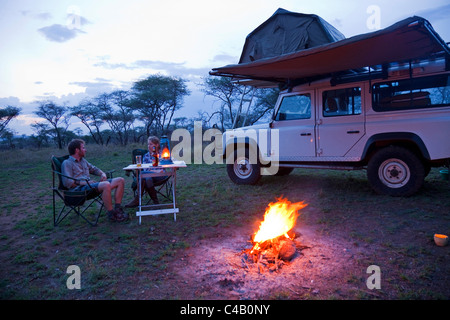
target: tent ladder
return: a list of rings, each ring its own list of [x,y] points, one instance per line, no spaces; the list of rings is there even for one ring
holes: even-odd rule
[[[233,125],[233,129],[245,126],[250,108],[252,103],[256,88],[252,86],[250,90],[247,91],[245,87],[244,88],[240,102],[239,107],[235,116],[234,122]],[[251,95],[250,98],[246,98],[246,97],[250,92],[251,89]],[[243,111],[243,109],[244,108],[247,110]]]

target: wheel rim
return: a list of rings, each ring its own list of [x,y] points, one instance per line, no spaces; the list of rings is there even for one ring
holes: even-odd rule
[[[240,178],[245,179],[249,177],[252,174],[253,168],[248,159],[246,158],[238,158],[234,163],[233,170],[234,168],[234,173]]]
[[[411,176],[410,171],[408,165],[404,161],[397,159],[388,159],[381,164],[379,168],[378,173],[379,177],[383,184],[391,188],[401,188],[409,182]]]

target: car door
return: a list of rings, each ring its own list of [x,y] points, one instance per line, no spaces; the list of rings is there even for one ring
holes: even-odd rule
[[[334,88],[331,90],[324,89],[319,91],[319,108],[317,126],[317,155],[320,157],[345,157],[348,152],[362,137],[365,133],[364,109],[362,105],[364,91],[363,84],[357,86]]]
[[[282,96],[271,126],[272,130],[278,130],[278,141],[271,141],[273,155],[278,155],[279,161],[304,161],[311,157],[315,157],[315,114],[314,101],[314,95],[312,90],[307,92],[286,94]]]

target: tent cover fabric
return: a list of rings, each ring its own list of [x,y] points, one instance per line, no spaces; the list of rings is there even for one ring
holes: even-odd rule
[[[246,62],[246,47],[243,51],[242,63],[213,69],[209,74],[220,76],[228,76],[237,79],[249,79],[259,81],[274,82],[279,84],[307,82],[320,78],[328,77],[351,70],[356,70],[367,67],[386,65],[397,62],[406,62],[418,59],[426,59],[445,56],[447,68],[450,64],[450,48],[434,30],[429,22],[421,17],[414,16],[398,22],[389,27],[377,31],[348,38],[337,41],[303,49],[293,52]]]
[[[281,55],[341,40],[345,38],[345,36],[319,16],[311,14],[305,14],[292,12],[279,8],[272,16],[247,36],[239,63],[244,63]]]

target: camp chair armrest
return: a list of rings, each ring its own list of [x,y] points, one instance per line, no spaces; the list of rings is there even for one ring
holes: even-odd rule
[[[113,177],[113,172],[117,171],[114,169],[112,170],[106,171],[105,173],[108,179],[112,179]]]

